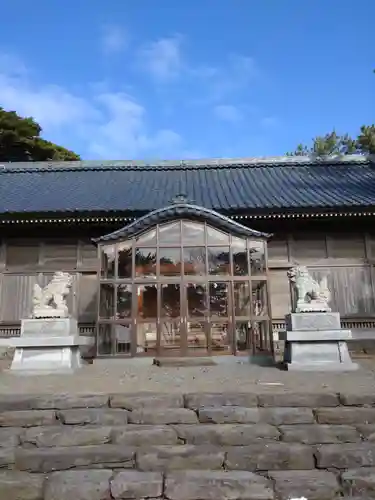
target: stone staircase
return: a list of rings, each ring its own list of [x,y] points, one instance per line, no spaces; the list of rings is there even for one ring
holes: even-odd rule
[[[291,393],[266,393],[259,394],[244,393],[212,394],[176,394],[58,395],[54,396],[36,395],[0,396],[0,500],[73,500],[146,499],[166,498],[172,500],[281,500],[302,497],[312,500],[328,500],[342,498],[375,498],[375,394]]]

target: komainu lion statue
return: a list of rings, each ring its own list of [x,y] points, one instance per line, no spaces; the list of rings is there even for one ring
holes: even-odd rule
[[[297,298],[294,312],[330,312],[331,310],[328,304],[331,298],[331,294],[328,288],[326,276],[322,278],[320,282],[314,280],[309,273],[307,267],[303,266],[298,266],[288,270],[288,277],[296,292]]]
[[[68,295],[73,282],[73,277],[68,273],[56,272],[51,280],[43,289],[37,284],[34,285],[33,292],[33,305],[32,318],[64,317],[68,317],[68,307],[64,298]]]

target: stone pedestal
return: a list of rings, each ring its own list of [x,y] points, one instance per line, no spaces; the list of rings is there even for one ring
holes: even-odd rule
[[[73,372],[82,366],[82,362],[80,352],[80,346],[92,344],[92,339],[79,335],[77,321],[71,318],[51,318],[39,319],[22,319],[21,326],[21,336],[7,339],[0,339],[0,346],[15,347],[15,352],[10,370],[12,373],[21,374],[38,374],[69,373]]]
[[[285,368],[289,370],[314,371],[350,371],[358,369],[358,365],[352,362],[348,349],[346,341],[352,338],[351,330],[341,330],[340,313],[326,312],[309,312],[307,313],[293,313],[286,316],[286,322],[287,330],[280,335],[280,340],[285,340],[284,363]]]

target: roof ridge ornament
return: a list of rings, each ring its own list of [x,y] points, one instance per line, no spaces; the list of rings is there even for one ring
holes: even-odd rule
[[[170,203],[175,204],[180,204],[187,203],[190,201],[185,193],[179,193],[173,197],[170,202]]]

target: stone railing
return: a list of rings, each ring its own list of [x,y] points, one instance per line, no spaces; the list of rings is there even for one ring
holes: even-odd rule
[[[319,394],[269,393],[260,394],[248,393],[206,394],[80,395],[26,395],[0,396],[0,498],[59,500],[67,498],[108,499],[154,498],[176,500],[218,499],[246,499],[281,500],[299,497],[322,499],[347,497],[374,498],[375,482],[374,468],[375,464],[375,397],[374,393],[338,394],[323,392]]]

